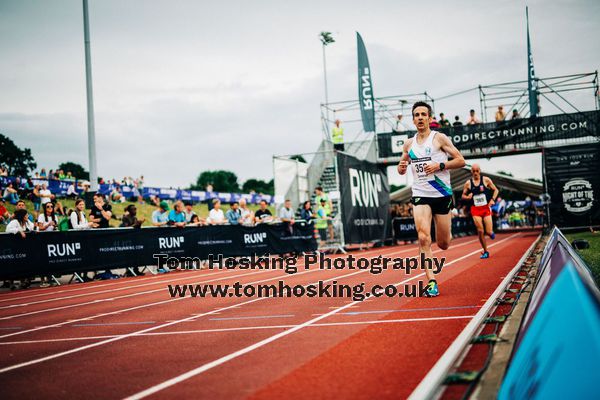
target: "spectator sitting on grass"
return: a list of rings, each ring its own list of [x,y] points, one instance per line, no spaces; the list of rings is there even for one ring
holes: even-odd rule
[[[272,214],[268,208],[267,209],[267,204],[266,200],[261,200],[260,202],[259,209],[255,214],[255,221],[257,224],[260,223],[264,223],[271,222],[273,219]]]
[[[42,184],[42,188],[43,189],[39,190],[39,194],[41,206],[43,206],[47,203],[52,201],[55,197],[48,188],[47,182]]]
[[[242,219],[242,224],[245,226],[250,226],[254,225],[254,216],[252,211],[247,207],[247,203],[246,199],[242,197],[239,201],[239,209]]]
[[[10,214],[5,206],[5,201],[2,197],[2,199],[0,199],[0,223],[4,224],[8,224],[10,220],[11,219]]]
[[[97,192],[94,196],[94,205],[90,211],[90,220],[93,224],[92,226],[95,228],[109,228],[109,222],[112,216],[112,207],[110,204],[106,204],[104,200],[104,196]]]
[[[153,226],[166,226],[168,222],[168,215],[169,207],[167,201],[160,201],[157,206],[157,210],[152,213],[152,222]]]
[[[82,230],[91,228],[91,224],[87,221],[85,213],[85,203],[83,199],[77,199],[75,202],[75,208],[69,216],[70,225],[71,229],[78,230]]]
[[[15,211],[13,218],[6,228],[7,233],[19,234],[24,240],[26,237],[26,233],[35,231],[35,226],[29,219],[27,210],[20,209]]]
[[[37,224],[39,231],[53,231],[57,229],[58,224],[58,220],[55,214],[54,209],[54,203],[46,203],[42,212],[38,217]]]
[[[121,192],[120,186],[116,185],[113,189],[110,195],[110,201],[113,203],[121,203],[125,202],[125,199]]]
[[[207,223],[211,225],[220,225],[225,224],[227,220],[226,220],[223,212],[220,207],[222,203],[217,199],[212,200],[212,208],[209,213],[209,217],[207,219]]]
[[[13,182],[9,182],[7,186],[4,191],[3,198],[3,199],[7,200],[10,204],[15,205],[19,199],[19,197],[17,191],[14,187],[14,186]]]
[[[26,205],[24,201],[23,200],[19,200],[16,205],[15,208],[16,210],[21,209],[27,210],[26,209]],[[33,215],[29,214],[28,213],[28,217],[31,222],[35,224],[35,220]]]
[[[145,220],[144,218],[138,219],[137,216],[137,209],[134,204],[130,204],[125,208],[126,214],[123,215],[122,220],[121,227],[126,227],[141,228],[141,227]]]
[[[239,204],[238,202],[234,202],[232,203],[231,204],[231,208],[227,211],[226,216],[228,222],[232,225],[237,225],[241,224],[243,220],[239,208]]]
[[[186,217],[183,211],[183,204],[180,200],[174,203],[174,209],[169,212],[168,217],[168,225],[183,228],[186,224]]]
[[[75,185],[75,181],[72,181],[67,190],[66,196],[68,197],[66,198],[73,198],[73,199],[78,197],[78,194]]]

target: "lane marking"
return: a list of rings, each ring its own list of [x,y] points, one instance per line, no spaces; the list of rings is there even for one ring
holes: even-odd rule
[[[119,278],[122,280],[109,282],[108,280],[79,283],[74,283],[80,287],[58,290],[52,290],[58,287],[40,288],[29,289],[28,292],[24,290],[16,293],[8,293],[0,299],[0,302],[15,301],[27,300],[27,299],[53,295],[60,293],[67,293],[79,291],[101,289],[106,287],[124,284],[126,285],[137,282],[148,281],[154,279],[164,278],[164,275],[149,275],[151,276],[137,277],[127,277]],[[188,271],[180,271],[178,274],[188,274]],[[24,296],[14,296],[14,294],[27,294]],[[190,273],[203,271],[201,270],[189,271]],[[41,291],[45,293],[37,293]]]
[[[79,347],[40,358],[17,364],[0,369],[0,373],[6,372],[27,366],[50,360],[106,344],[114,342],[143,333],[148,332],[191,320],[202,316],[211,315],[217,312],[240,307],[240,306],[272,298],[268,297],[264,297],[255,299],[210,311],[197,316],[193,316],[142,330],[123,335],[118,336],[98,342]],[[340,279],[367,272],[367,270],[359,270],[359,271],[325,280],[324,282],[332,281],[336,279]],[[446,265],[449,265],[462,259],[472,254],[478,253],[479,249],[452,262]],[[415,250],[411,248],[389,254],[399,254],[405,252]],[[306,273],[317,271],[325,271],[327,270],[314,269],[303,271]],[[493,245],[497,245],[511,238],[508,238],[497,242]],[[352,302],[343,307],[348,308],[357,302]],[[339,309],[330,312],[331,316],[341,309]],[[425,274],[423,273],[409,279],[414,279]],[[186,297],[170,300],[168,301],[185,299]],[[315,321],[324,318],[323,316],[314,319]],[[462,244],[466,245],[467,243],[476,242],[473,240]],[[279,279],[279,276],[272,279]],[[380,252],[381,249],[376,249]],[[313,282],[315,285],[317,282]]]
[[[147,291],[137,292],[112,298],[91,300],[87,302],[73,304],[57,307],[39,310],[6,316],[0,317],[0,321],[13,319],[38,314],[67,309],[105,302],[114,301],[118,299],[129,298],[157,292],[165,291],[165,286],[160,288]],[[233,276],[224,276],[209,280],[190,284],[198,284],[205,283],[244,276],[249,275],[247,276],[268,272],[273,270],[261,270],[256,272],[241,274]],[[195,279],[198,277],[191,277],[188,279]],[[172,284],[180,284],[174,282]]]
[[[145,304],[119,310],[99,314],[89,317],[85,317],[73,320],[70,320],[54,324],[47,325],[34,328],[9,334],[0,335],[0,339],[33,332],[49,328],[60,327],[72,322],[76,322],[85,320],[89,320],[100,317],[112,315],[118,315],[124,312],[132,311],[143,308],[147,308],[151,306],[159,305],[172,302],[186,299],[187,297],[181,298],[169,299],[152,303]],[[400,250],[390,253],[390,255],[396,254],[400,254],[415,250],[413,248]],[[471,240],[457,245],[456,247],[465,245],[477,241],[475,240]],[[319,271],[316,269],[300,272],[294,275],[300,275],[310,271]],[[251,282],[248,284],[260,283],[271,279],[266,280]],[[275,277],[274,279],[285,277],[285,275]],[[219,314],[218,309],[215,309],[214,314]],[[196,282],[195,284],[200,284],[206,282]],[[238,307],[237,304],[232,307],[234,308]]]
[[[209,311],[202,314],[192,316],[172,322],[163,324],[127,334],[121,335],[102,341],[79,347],[40,358],[13,365],[0,369],[0,373],[4,373],[13,370],[53,359],[110,343],[122,340],[134,336],[180,323],[192,320],[200,317],[214,314],[216,311]],[[222,311],[235,308],[241,305],[250,304],[259,301],[273,298],[267,297],[262,297],[218,309],[218,311]],[[364,271],[359,271],[349,274],[329,279],[330,280],[338,279],[366,272]],[[306,273],[320,270],[307,270]]]
[[[0,293],[0,296],[9,298],[0,298],[0,302],[17,301],[33,298],[52,295],[60,293],[74,292],[78,291],[89,290],[102,289],[109,286],[122,285],[122,284],[127,285],[137,282],[163,278],[166,277],[163,274],[140,277],[124,277],[122,281],[106,283],[103,283],[107,281],[96,281],[83,283],[81,287],[71,289],[55,290],[51,290],[55,287],[47,288],[37,288],[32,290],[35,292],[47,290],[49,291],[42,293],[33,294],[26,296],[8,297],[15,295],[11,293]],[[190,271],[182,271],[174,272],[178,274],[192,275],[204,271],[212,271],[207,268]],[[365,253],[375,252],[382,249],[378,248],[379,249],[370,249],[359,255],[363,256]],[[118,288],[115,290],[125,290],[132,287],[130,286],[122,288]],[[473,242],[473,240],[470,241],[457,244],[457,246],[467,243]],[[219,270],[217,272],[228,272],[231,270]],[[412,245],[392,246],[395,247],[414,246]],[[147,283],[150,284],[154,284],[158,282]],[[459,240],[463,238],[458,238],[455,240]],[[22,294],[24,292],[18,292]]]
[[[287,314],[285,315],[277,315],[255,316],[251,316],[235,317],[213,318],[208,319],[214,321],[235,320],[239,320],[258,319],[279,318],[283,318],[292,317],[296,316],[292,314]]]
[[[412,318],[385,320],[357,321],[322,323],[311,324],[310,327],[328,327],[377,324],[389,324],[415,322],[463,319],[471,318],[475,315],[466,315],[462,316],[447,316],[416,318]],[[145,333],[137,335],[141,337],[148,336],[165,336],[194,334],[213,333],[274,329],[284,329],[293,327],[296,325],[267,325],[265,326],[254,326],[246,327],[224,328],[206,329],[164,332],[155,332]],[[32,340],[8,342],[0,343],[0,345],[9,345],[32,344],[73,341],[93,340],[111,338],[119,336],[120,335],[106,335],[102,336],[75,337],[67,338]]]
[[[350,312],[342,313],[337,314],[339,315],[349,315],[351,316],[365,314],[391,313],[396,312],[415,312],[436,310],[452,310],[457,309],[476,308],[480,308],[481,306],[476,305],[472,306],[464,306],[442,307],[421,308],[413,309],[399,309],[385,310],[363,311]],[[320,314],[312,314],[315,315],[322,315]]]
[[[76,324],[70,325],[74,327],[95,326],[107,326],[128,325],[133,325],[150,324],[154,324],[157,322],[153,321],[141,321],[139,322],[124,322],[104,323],[100,323],[80,324]]]
[[[0,317],[0,321],[7,320],[32,315],[71,308],[104,302],[113,301],[117,299],[133,297],[145,294],[155,293],[165,289],[163,288],[153,290],[133,293],[131,294],[120,296],[110,299],[97,299],[82,303],[78,303],[64,306],[45,309]],[[252,272],[245,271],[247,275],[251,275],[273,271],[281,271],[276,269],[257,270],[256,273],[253,269]],[[225,276],[226,274],[219,279],[215,279],[215,281],[242,276],[243,275],[229,276]],[[169,279],[168,280],[147,284],[143,284],[143,286],[148,285],[153,285],[157,283],[173,282],[175,280]],[[203,277],[218,274],[223,271],[215,272],[203,276]],[[196,276],[191,276],[182,280],[196,279]],[[304,265],[302,257],[298,265],[299,267]],[[407,251],[409,249],[405,249],[400,251],[401,252]],[[371,250],[368,252],[376,252],[376,250]],[[122,290],[120,289],[110,289],[113,290]],[[206,282],[198,282],[202,284]],[[75,295],[77,297],[83,295]]]
[[[335,314],[352,306],[360,303],[360,301],[356,301],[342,306],[323,315],[314,318],[287,330],[267,338],[234,352],[205,364],[144,390],[127,397],[126,400],[138,400],[163,390],[214,368],[234,359],[253,351],[302,329],[312,324]],[[480,253],[480,248],[446,264],[446,267],[470,256]],[[425,271],[412,277],[392,285],[397,286],[405,283],[425,275]],[[495,246],[517,235],[515,234],[505,239],[495,242]]]

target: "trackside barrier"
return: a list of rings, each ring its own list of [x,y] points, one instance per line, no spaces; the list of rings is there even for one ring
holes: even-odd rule
[[[70,231],[37,232],[29,233],[24,239],[19,235],[5,233],[0,235],[0,279],[15,279],[46,275],[55,275],[94,271],[112,268],[128,268],[138,266],[157,265],[157,254],[180,257],[195,257],[205,261],[210,254],[216,256],[220,254],[226,257],[294,253],[316,250],[317,244],[314,235],[314,224],[304,222],[297,222],[291,227],[287,224],[262,224],[252,227],[233,225],[177,228],[172,227],[135,229],[129,228]]]
[[[542,257],[537,280],[524,316],[511,360],[498,395],[498,399],[598,398],[597,386],[600,375],[600,292],[594,282],[588,268],[557,227],[552,233]]]
[[[395,240],[410,241],[417,240],[418,236],[415,225],[414,219],[411,217],[397,217],[392,220]],[[476,229],[471,217],[453,217],[451,227],[453,237],[471,235],[476,234]],[[432,238],[435,238],[435,224],[432,223],[432,231],[431,229]]]
[[[538,238],[527,250],[480,309],[429,372],[412,393],[408,399],[412,400],[433,399],[438,397],[444,380],[448,373],[453,367],[471,340],[480,329],[482,324],[491,311],[506,288],[510,285],[512,280],[536,245],[540,238]]]

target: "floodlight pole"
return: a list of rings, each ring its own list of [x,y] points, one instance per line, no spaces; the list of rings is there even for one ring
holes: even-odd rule
[[[88,140],[89,171],[90,177],[90,192],[97,192],[98,188],[97,166],[96,157],[95,138],[94,115],[93,98],[91,60],[90,40],[88,14],[88,0],[83,0],[83,6],[84,32],[85,56],[86,76],[87,110]]]
[[[329,111],[328,90],[327,78],[326,63],[326,43],[322,42],[323,57],[324,75],[325,98],[326,114],[326,132],[328,137],[325,139],[329,138],[329,126],[330,120]]]

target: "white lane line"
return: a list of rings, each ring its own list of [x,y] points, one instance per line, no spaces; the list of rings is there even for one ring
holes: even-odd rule
[[[268,297],[260,297],[251,300],[224,307],[197,315],[193,315],[189,317],[142,330],[118,336],[105,340],[47,356],[29,361],[13,365],[0,369],[0,373],[4,373],[13,370],[53,359],[85,350],[114,342],[140,334],[152,331],[195,319],[204,316],[211,315],[218,311],[222,311],[236,308],[240,306],[272,298]],[[347,277],[366,272],[367,271],[363,270],[329,279],[327,281]],[[307,270],[306,273],[320,270]],[[274,279],[281,279],[279,277]]]
[[[79,307],[92,304],[96,304],[100,302],[113,301],[117,299],[133,297],[146,294],[158,292],[164,290],[164,288],[154,289],[154,290],[139,292],[107,299],[99,299],[88,301],[88,302],[72,304],[64,306],[45,309],[0,317],[0,321],[13,319],[31,315],[33,315],[72,308]],[[258,272],[251,271],[249,274],[246,270],[246,274],[251,275],[257,273],[272,271],[279,271],[272,269],[265,269]],[[184,281],[197,278],[195,275],[187,278],[181,279]],[[379,252],[380,248],[376,250],[370,250],[367,252]],[[297,265],[302,266],[303,264],[303,258]],[[218,274],[219,272],[208,274],[206,276]],[[171,282],[172,278],[161,282]],[[230,278],[231,276],[223,275],[223,278]],[[122,290],[120,289],[112,289],[108,291],[113,290]],[[160,282],[153,282],[152,285]],[[405,249],[401,252],[409,250]],[[144,286],[150,284],[142,284]],[[221,278],[216,280],[222,280]]]
[[[429,311],[446,310],[450,310],[470,308],[480,308],[482,305],[475,305],[473,306],[465,306],[443,307],[420,308],[414,309],[398,309],[382,310],[362,311],[339,313],[338,312],[338,316],[344,315],[351,316],[367,314],[386,314],[394,312],[414,312]],[[312,314],[312,316],[317,316],[323,314]]]
[[[33,293],[19,292],[16,294],[30,294],[25,296],[15,296],[11,293],[0,293],[0,302],[17,301],[33,298],[54,295],[54,294],[72,292],[87,290],[103,289],[109,286],[126,285],[136,282],[146,281],[163,278],[165,275],[154,275],[150,276],[147,276],[135,278],[122,278],[122,280],[115,282],[105,283],[105,281],[100,281],[85,283],[80,287],[68,289],[52,290],[56,288],[38,288],[31,290]],[[205,271],[208,269],[204,269],[200,270],[176,272],[179,274],[191,274],[195,272]],[[367,250],[363,253],[357,254],[361,257],[365,253],[382,250],[380,248]],[[399,245],[394,247],[414,246],[412,245]],[[37,293],[41,291],[46,291],[43,293]],[[465,243],[473,242],[473,240],[470,241]],[[221,271],[225,273],[229,271]],[[456,246],[464,244],[462,243]]]
[[[16,332],[10,334],[0,335],[0,339],[33,332],[50,328],[59,327],[75,322],[89,320],[96,318],[113,315],[149,307],[163,304],[188,298],[187,296],[183,298],[170,299],[152,303],[149,303],[132,307],[85,317],[73,320],[69,320],[59,323],[42,326],[22,331]],[[391,253],[391,255],[398,255],[410,251],[415,250],[411,248],[401,250]],[[459,244],[457,247],[476,241],[472,240],[467,242]],[[267,280],[257,281],[249,283],[250,284],[258,283],[270,280],[270,279]],[[307,271],[294,274],[296,275],[305,274]],[[206,282],[197,282],[191,284],[200,284]],[[227,278],[234,278],[238,276],[230,276]],[[286,275],[278,276],[276,278],[281,278]],[[220,314],[217,310],[214,314]],[[365,253],[373,251],[372,250],[365,252]],[[309,271],[316,271],[314,269]]]
[[[116,296],[112,298],[98,299],[80,303],[71,304],[63,306],[39,310],[6,316],[0,317],[0,321],[5,320],[9,320],[22,317],[55,311],[85,306],[87,305],[113,301],[120,299],[129,298],[164,291],[166,287],[161,287],[161,288],[128,294],[126,295]],[[234,277],[247,276],[268,272],[273,270],[262,270],[256,272],[246,273],[234,276],[229,276],[223,275],[202,283],[227,279]],[[199,277],[195,276],[184,279],[183,282],[192,279],[196,279]],[[181,284],[179,280],[174,280],[172,284]]]
[[[140,321],[138,322],[120,322],[104,323],[100,323],[78,324],[71,325],[74,327],[78,327],[97,326],[109,326],[130,325],[139,325],[150,324],[154,324],[157,322],[155,321]]]
[[[25,303],[13,304],[4,306],[0,306],[0,310],[5,309],[21,307],[50,302],[59,301],[88,296],[107,293],[132,289],[142,287],[161,284],[167,282],[172,282],[176,276],[168,279],[160,280],[141,284],[122,287],[93,292],[55,298],[36,301]],[[183,281],[197,278],[198,273],[192,276],[184,277],[182,276],[178,278]],[[225,272],[226,271],[218,271],[214,272],[208,273],[203,276],[211,276]],[[163,274],[161,278],[166,277]]]
[[[217,359],[156,385],[127,397],[126,400],[138,400],[163,390],[205,372],[218,366],[262,347],[268,344],[291,334],[348,308],[361,302],[362,301],[358,300],[340,307],[321,316],[316,317],[301,324],[255,343],[239,350]],[[468,257],[481,252],[478,249],[446,264],[448,266]],[[405,283],[425,275],[424,272],[392,285],[397,286]],[[493,244],[497,245],[517,235],[516,234]]]
[[[0,369],[0,373],[6,372],[53,359],[106,344],[121,340],[142,333],[148,332],[191,320],[202,316],[211,315],[225,310],[237,308],[244,305],[267,299],[273,299],[268,297],[254,299],[244,302],[221,308],[216,309],[212,311],[178,320],[142,330],[119,336],[95,343],[62,352],[56,353],[48,356],[17,364]],[[359,270],[359,271],[325,280],[326,282],[344,278],[367,272],[367,270]],[[409,251],[415,251],[411,248],[392,253],[390,254],[398,254]],[[314,271],[324,271],[323,270],[308,270],[304,272],[308,273]],[[350,307],[355,303],[349,303],[344,307]],[[410,279],[412,279],[425,274],[423,273]],[[282,277],[276,277],[273,279],[279,279]],[[187,297],[177,299],[179,300],[187,298]],[[496,242],[497,245],[502,242]],[[480,250],[476,250],[473,254]],[[380,252],[382,250],[376,249]],[[316,284],[317,282],[312,283]]]
[[[0,302],[17,301],[63,293],[67,293],[88,290],[100,289],[111,286],[122,285],[127,285],[132,283],[157,279],[164,278],[164,275],[157,275],[138,277],[125,277],[113,282],[101,281],[86,282],[77,284],[79,286],[75,288],[56,290],[56,287],[41,288],[29,289],[14,293],[8,293],[0,299]],[[181,272],[177,274],[184,274],[188,275],[188,271]],[[27,294],[24,296],[13,296],[16,294]],[[198,272],[201,270],[196,270],[192,272]],[[44,293],[38,293],[42,291]]]
[[[462,316],[446,316],[418,318],[411,318],[384,320],[358,321],[335,322],[327,323],[321,323],[311,324],[310,327],[330,327],[359,325],[382,324],[389,324],[415,322],[444,320],[463,319],[468,319],[473,317],[473,315],[464,315]],[[136,335],[141,337],[146,336],[160,336],[181,335],[194,334],[213,333],[230,332],[254,330],[281,329],[293,328],[296,325],[266,325],[264,326],[253,326],[245,327],[223,328],[192,330],[164,332],[152,332]],[[74,337],[68,338],[35,340],[6,342],[0,343],[0,345],[8,345],[31,344],[47,343],[71,341],[78,341],[104,339],[116,337],[120,335],[106,335],[102,336]]]
[[[290,314],[286,314],[284,315],[276,315],[254,316],[246,316],[236,317],[214,318],[210,318],[209,320],[215,321],[234,320],[239,320],[260,319],[281,318],[293,317],[296,315]]]

